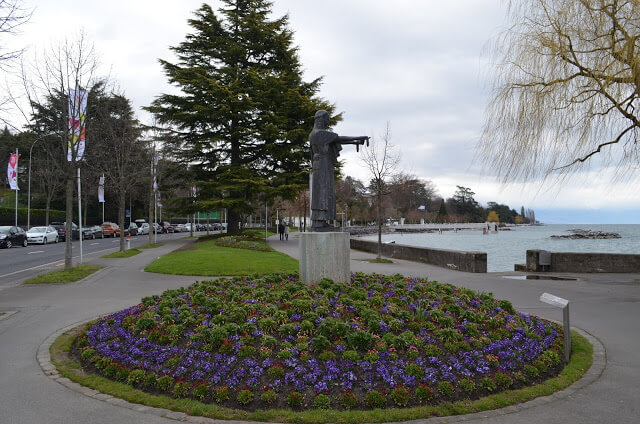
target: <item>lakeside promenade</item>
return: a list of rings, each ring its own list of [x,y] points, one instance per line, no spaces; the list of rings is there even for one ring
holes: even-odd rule
[[[46,362],[48,343],[65,328],[138,303],[143,296],[158,294],[167,289],[188,285],[205,277],[175,276],[145,273],[143,267],[157,257],[191,242],[186,239],[168,240],[162,248],[145,250],[140,255],[125,259],[86,258],[88,263],[106,266],[103,270],[81,281],[65,285],[27,286],[20,285],[0,290],[0,311],[8,313],[0,317],[0,384],[2,388],[0,423],[173,423],[180,421],[210,423],[221,422],[130,404],[69,385],[48,376]],[[571,300],[571,324],[584,330],[601,342],[605,350],[596,359],[600,366],[599,371],[561,393],[526,404],[469,416],[449,417],[414,421],[418,423],[464,422],[495,423],[636,423],[640,414],[640,354],[640,342],[638,327],[640,320],[640,274],[571,274],[577,281],[517,280],[505,278],[519,273],[468,274],[418,263],[396,260],[391,264],[374,264],[364,261],[375,256],[351,250],[351,271],[394,273],[423,277],[483,291],[493,292],[496,297],[510,300],[518,310],[561,321],[561,312],[538,301],[540,294],[548,292]],[[298,257],[297,233],[291,233],[289,241],[278,241],[277,236],[269,241],[271,246],[293,257]]]

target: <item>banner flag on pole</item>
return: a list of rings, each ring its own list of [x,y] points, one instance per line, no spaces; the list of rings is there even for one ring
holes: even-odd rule
[[[103,176],[101,176],[99,180],[98,195],[99,202],[103,203],[105,202],[104,195],[104,189],[105,177]]]
[[[67,161],[73,161],[73,153],[75,150],[75,160],[78,161],[82,160],[85,148],[85,126],[87,99],[88,95],[87,91],[70,89],[68,103],[68,111],[69,121],[68,125],[70,134],[68,144]]]
[[[11,154],[7,169],[7,174],[10,187],[11,190],[19,190],[18,186],[17,175],[17,167],[19,155],[15,154]]]

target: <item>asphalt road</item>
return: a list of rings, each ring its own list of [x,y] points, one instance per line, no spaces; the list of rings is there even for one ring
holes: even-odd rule
[[[60,268],[64,265],[65,242],[43,244],[29,244],[28,247],[15,246],[9,249],[0,249],[0,289],[15,286],[25,279]],[[82,245],[83,262],[91,260],[97,256],[105,255],[119,249],[120,238],[113,238],[109,237],[102,239],[93,239],[83,240]],[[184,237],[190,234],[190,233],[158,234],[156,238],[160,241]],[[131,247],[147,244],[149,240],[148,235],[131,237]],[[80,261],[80,243],[77,239],[72,242],[72,253],[75,263]],[[195,233],[199,235],[203,233]]]

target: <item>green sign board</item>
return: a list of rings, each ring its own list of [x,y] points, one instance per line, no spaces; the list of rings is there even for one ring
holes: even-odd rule
[[[209,218],[211,220],[216,220],[220,221],[221,217],[221,213],[219,211],[217,212],[211,212],[207,213],[203,212],[198,212],[196,215],[197,219],[201,219],[200,220]]]

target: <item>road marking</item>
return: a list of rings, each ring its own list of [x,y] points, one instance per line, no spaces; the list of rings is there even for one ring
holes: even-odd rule
[[[101,243],[95,242],[90,244],[91,245],[94,246],[92,245],[97,245]]]
[[[29,255],[32,254],[40,253],[44,253],[46,251],[32,251],[28,253]]]

